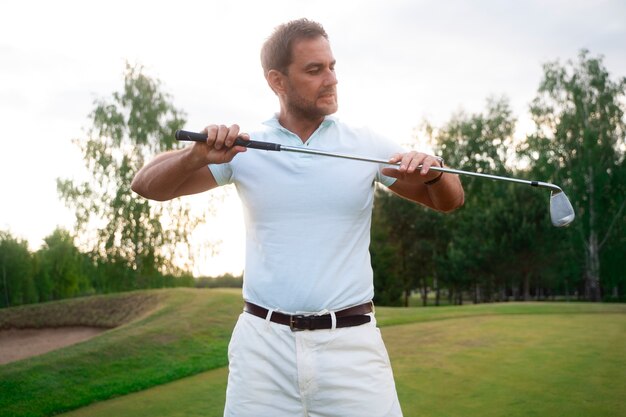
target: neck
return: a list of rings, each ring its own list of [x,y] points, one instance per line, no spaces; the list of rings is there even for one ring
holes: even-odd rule
[[[286,111],[284,108],[280,111],[278,120],[281,125],[298,136],[304,144],[308,139],[314,133],[324,120],[324,116],[307,117],[303,115],[299,115]]]

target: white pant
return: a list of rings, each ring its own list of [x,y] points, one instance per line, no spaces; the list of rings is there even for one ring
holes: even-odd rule
[[[359,326],[336,329],[292,332],[288,326],[270,322],[247,313],[242,313],[233,332],[229,348],[229,376],[224,416],[229,417],[352,417],[393,417],[402,416],[389,359],[373,315],[370,323]]]

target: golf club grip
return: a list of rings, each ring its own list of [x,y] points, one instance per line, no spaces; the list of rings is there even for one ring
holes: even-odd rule
[[[188,131],[182,130],[176,130],[175,135],[176,140],[181,141],[185,141],[206,142],[207,134]]]
[[[264,142],[250,140],[246,140],[240,137],[236,137],[234,144],[236,146],[245,146],[243,147],[271,151],[281,151],[281,145],[276,143]],[[207,134],[188,131],[182,130],[177,130],[175,133],[175,138],[179,141],[185,141],[206,142],[207,138]]]

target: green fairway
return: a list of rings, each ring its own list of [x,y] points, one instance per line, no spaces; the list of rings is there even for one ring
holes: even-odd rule
[[[510,416],[567,417],[598,416],[615,417],[626,416],[626,406],[623,399],[626,386],[626,305],[563,303],[513,303],[425,309],[379,308],[377,314],[390,355],[405,416],[471,417]],[[218,416],[222,415],[227,373],[225,367],[161,386],[96,404],[62,415],[66,417],[143,416],[161,417],[188,416]]]
[[[396,326],[383,329],[394,368],[400,399],[407,416],[503,416],[512,417],[581,416],[607,417],[626,416],[624,397],[626,390],[626,318],[625,314],[587,315],[563,315],[493,316]]]

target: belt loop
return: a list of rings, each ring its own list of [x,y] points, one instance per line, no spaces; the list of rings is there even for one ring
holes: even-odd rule
[[[270,323],[272,315],[273,314],[275,310],[271,309],[268,309],[268,312],[265,318],[267,328],[269,328],[271,327]]]
[[[331,321],[331,331],[336,329],[337,321],[336,315],[334,311],[330,311]]]

